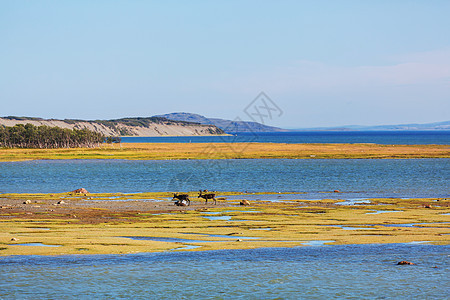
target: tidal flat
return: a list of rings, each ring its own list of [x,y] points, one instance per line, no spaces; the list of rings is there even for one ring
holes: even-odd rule
[[[192,159],[314,159],[395,159],[418,158],[450,158],[450,149],[448,145],[396,145],[364,144],[296,144],[274,143],[129,143],[111,145],[104,144],[96,148],[41,149],[14,149],[0,148],[0,161],[16,161],[49,159],[53,160],[70,159],[116,159],[139,160],[169,160]]]
[[[172,251],[176,250],[195,251],[226,249],[248,249],[274,247],[290,247],[320,244],[332,245],[353,244],[426,243],[447,246],[450,242],[450,224],[448,219],[450,198],[372,198],[352,204],[342,205],[347,199],[328,199],[316,200],[292,199],[291,193],[259,193],[264,200],[272,195],[278,201],[260,200],[251,200],[249,206],[240,205],[241,201],[254,193],[218,192],[217,205],[205,203],[203,199],[196,198],[198,192],[190,192],[191,206],[175,206],[168,192],[88,194],[84,195],[69,193],[39,194],[0,194],[0,255],[117,254]]]

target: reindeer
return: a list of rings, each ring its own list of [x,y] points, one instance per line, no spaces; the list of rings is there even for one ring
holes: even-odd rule
[[[214,193],[208,192],[208,190],[203,190],[205,191],[199,190],[199,193],[198,198],[204,198],[206,200],[205,204],[207,204],[208,200],[208,199],[212,199],[214,200],[214,204],[216,204],[216,200],[215,198],[216,194]]]
[[[175,193],[173,194],[173,198],[172,200],[178,199],[179,200],[175,201],[175,205],[180,206],[186,206],[186,204],[190,206],[189,194],[181,194]]]

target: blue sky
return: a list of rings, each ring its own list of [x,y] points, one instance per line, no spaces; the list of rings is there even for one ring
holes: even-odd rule
[[[429,122],[450,120],[450,1],[274,1],[62,1],[0,1],[0,115],[30,116],[52,118],[107,119],[136,116],[149,116],[172,112],[193,112],[212,117],[248,119],[243,110],[262,90],[284,111],[282,115],[266,122],[270,125],[292,128],[355,124],[368,125]]]

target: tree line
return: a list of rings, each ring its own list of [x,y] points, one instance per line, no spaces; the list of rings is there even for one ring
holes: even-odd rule
[[[28,123],[27,125],[19,124],[12,127],[8,127],[0,125],[0,147],[13,148],[69,148],[86,147],[90,148],[97,147],[104,142],[112,143],[113,142],[120,142],[120,138],[116,137],[105,137],[103,134],[86,129],[68,129],[57,127],[52,127],[44,125],[36,126]]]

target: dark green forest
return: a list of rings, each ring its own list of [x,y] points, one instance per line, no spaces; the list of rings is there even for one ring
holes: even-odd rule
[[[117,142],[111,138],[107,139],[103,134],[86,129],[66,129],[58,127],[43,126],[35,126],[31,124],[19,124],[12,127],[8,127],[0,125],[0,147],[13,148],[39,148],[43,149],[50,148],[69,148],[88,147],[90,148],[97,147],[104,142]]]

